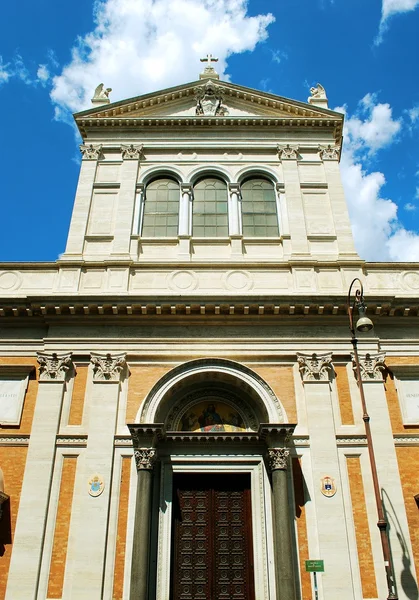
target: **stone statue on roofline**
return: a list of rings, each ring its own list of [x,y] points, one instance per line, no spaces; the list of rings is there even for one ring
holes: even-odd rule
[[[104,84],[100,83],[96,88],[93,97],[91,101],[93,105],[97,106],[110,103],[109,95],[113,88],[105,88]]]
[[[319,82],[317,85],[310,88],[310,96],[308,99],[308,103],[323,108],[328,108],[328,101],[325,89]]]

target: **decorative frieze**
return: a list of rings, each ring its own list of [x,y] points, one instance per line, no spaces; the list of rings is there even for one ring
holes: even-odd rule
[[[290,453],[289,449],[283,448],[269,448],[267,453],[268,463],[270,471],[279,470],[287,470],[288,466],[288,462]]]
[[[143,144],[137,145],[129,144],[131,145],[121,145],[121,151],[123,160],[138,160],[143,158],[143,150],[144,146]]]
[[[385,352],[372,355],[370,353],[366,353],[364,357],[359,356],[359,359],[362,381],[383,381],[383,375],[386,370],[386,366],[384,362],[385,358]],[[351,355],[355,377],[357,376],[356,365],[353,352]]]
[[[319,153],[320,157],[323,161],[326,160],[339,160],[340,156],[340,148],[337,146],[326,145],[328,146],[319,146]]]
[[[102,155],[102,144],[96,145],[90,144],[86,145],[82,143],[79,147],[82,155],[82,160],[98,160]]]
[[[153,470],[155,463],[157,459],[157,451],[153,448],[138,448],[134,450],[134,456],[137,470]]]
[[[39,377],[40,381],[47,381],[64,382],[70,371],[72,370],[73,366],[71,359],[71,353],[60,354],[54,353],[45,353],[39,352],[37,355],[37,360],[39,364]]]
[[[289,144],[284,146],[278,144],[277,146],[277,150],[278,156],[280,160],[298,160],[300,157],[299,150],[299,146],[293,146],[289,145]]]
[[[330,381],[331,375],[333,373],[332,358],[332,353],[317,354],[315,353],[309,354],[297,353],[297,360],[299,365],[299,369],[303,382],[318,381]]]
[[[122,374],[126,367],[126,353],[113,354],[107,353],[108,354],[91,353],[91,362],[93,366],[93,381],[100,382],[100,381],[119,382]]]

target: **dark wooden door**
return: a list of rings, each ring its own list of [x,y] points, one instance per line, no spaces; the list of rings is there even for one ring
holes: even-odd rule
[[[250,487],[250,476],[235,474],[174,475],[173,557],[172,572],[172,600],[254,600],[254,587]]]

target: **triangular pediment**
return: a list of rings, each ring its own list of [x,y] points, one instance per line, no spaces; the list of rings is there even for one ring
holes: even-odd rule
[[[92,108],[82,112],[75,114],[76,121],[88,119],[105,119],[122,118],[127,119],[173,118],[180,119],[184,118],[205,117],[244,118],[252,117],[280,119],[335,119],[344,120],[342,115],[328,109],[321,108],[305,103],[230,83],[209,79],[204,79],[179,86]]]

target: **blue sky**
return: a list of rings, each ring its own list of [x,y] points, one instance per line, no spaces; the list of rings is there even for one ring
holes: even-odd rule
[[[53,0],[22,0],[17,4],[5,3],[0,24],[0,78],[2,194],[0,261],[54,261],[64,250],[79,169],[78,140],[72,125],[71,112],[89,107],[92,92],[100,81],[113,88],[110,100],[114,101],[197,79],[201,66],[198,59],[209,51],[220,58],[217,69],[223,79],[306,102],[310,87],[320,81],[327,91],[330,108],[338,108],[346,113],[345,146],[342,161],[342,175],[358,251],[365,260],[419,261],[419,158],[418,154],[419,108],[418,60],[419,56],[419,0],[134,0],[72,0],[71,5]]]

